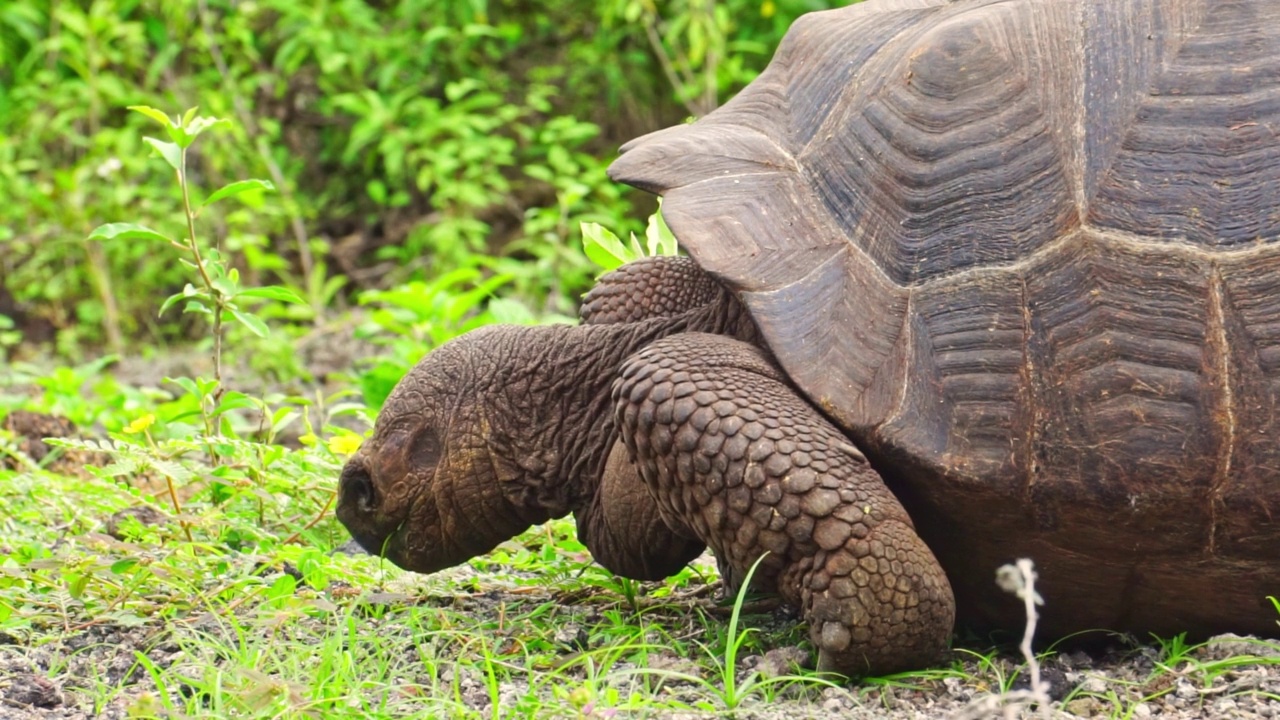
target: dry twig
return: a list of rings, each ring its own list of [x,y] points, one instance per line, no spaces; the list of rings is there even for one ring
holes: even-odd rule
[[[1033,561],[1022,557],[1014,564],[1004,565],[997,570],[996,582],[1003,589],[1015,595],[1024,601],[1026,620],[1022,642],[1019,647],[1028,667],[1030,678],[1029,688],[980,697],[954,716],[952,720],[977,720],[988,717],[1000,711],[1006,720],[1012,720],[1018,716],[1021,709],[1036,707],[1043,718],[1051,717],[1051,699],[1048,693],[1049,685],[1041,676],[1041,669],[1032,648],[1032,644],[1038,619],[1037,605],[1043,605],[1043,600],[1035,590],[1036,575]]]

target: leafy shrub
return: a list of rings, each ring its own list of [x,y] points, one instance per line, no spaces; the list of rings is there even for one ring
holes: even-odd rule
[[[235,120],[219,152],[193,155],[192,172],[203,186],[217,187],[237,177],[268,177],[280,190],[279,203],[223,209],[212,217],[217,247],[250,285],[287,284],[310,302],[284,318],[313,323],[354,291],[384,287],[472,264],[471,255],[493,256],[511,278],[504,291],[540,312],[568,313],[594,272],[572,239],[579,219],[639,231],[633,199],[603,173],[617,143],[710,107],[752,79],[795,14],[827,5],[821,0],[670,0],[608,0],[534,4],[502,0],[340,0],[314,4],[296,0],[88,0],[79,4],[32,0],[0,6],[0,197],[0,288],[59,329],[60,350],[71,355],[86,341],[123,349],[127,338],[190,336],[191,324],[155,318],[153,300],[183,286],[183,272],[127,238],[85,240],[91,227],[126,214],[144,224],[175,214],[181,202],[162,170],[146,162],[139,140],[146,121],[124,110],[129,105],[201,107],[203,113]]]

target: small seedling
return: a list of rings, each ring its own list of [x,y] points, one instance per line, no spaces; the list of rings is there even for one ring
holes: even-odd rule
[[[233,319],[261,338],[269,333],[264,321],[246,308],[246,302],[256,299],[268,299],[304,305],[305,301],[293,290],[279,286],[244,288],[240,287],[238,270],[230,266],[216,247],[202,243],[197,236],[196,222],[203,210],[225,199],[252,192],[274,191],[274,185],[268,180],[251,179],[232,182],[214,191],[195,207],[192,198],[194,191],[188,166],[188,153],[198,137],[206,131],[224,124],[225,120],[197,115],[197,108],[191,108],[185,114],[171,118],[157,109],[145,106],[130,106],[133,110],[155,121],[164,128],[169,140],[147,137],[143,139],[174,171],[182,198],[185,231],[177,238],[137,223],[122,222],[103,225],[90,232],[89,240],[135,240],[166,243],[187,255],[180,261],[195,272],[195,283],[188,282],[182,291],[167,298],[159,310],[160,315],[179,302],[185,302],[183,312],[207,315],[211,326],[213,382],[192,384],[198,394],[207,435],[220,436],[222,425],[215,418],[227,409],[220,407],[224,394],[222,353],[225,321]]]

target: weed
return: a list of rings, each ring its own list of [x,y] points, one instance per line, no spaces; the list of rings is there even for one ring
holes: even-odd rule
[[[160,307],[160,315],[176,303],[184,302],[184,312],[208,316],[211,327],[213,376],[212,382],[178,380],[188,392],[199,399],[207,436],[221,436],[221,425],[215,417],[231,409],[222,405],[224,392],[222,355],[224,322],[232,318],[261,338],[268,334],[267,325],[244,305],[254,299],[267,299],[300,304],[306,304],[293,290],[278,286],[240,288],[238,270],[229,266],[216,248],[203,245],[197,237],[196,226],[199,211],[222,200],[247,193],[275,190],[269,181],[254,179],[231,182],[212,192],[194,209],[192,200],[193,190],[188,164],[189,150],[202,133],[223,123],[220,119],[196,115],[196,107],[173,119],[150,106],[134,106],[130,108],[161,124],[170,141],[149,137],[142,138],[175,172],[181,195],[185,235],[179,240],[137,223],[114,223],[100,226],[89,235],[90,240],[134,240],[151,243],[165,243],[191,256],[182,263],[194,271],[199,285],[187,283],[182,292],[170,296]]]
[[[783,675],[764,677],[757,671],[752,671],[743,680],[738,677],[738,659],[744,644],[754,630],[750,628],[739,632],[739,624],[744,603],[749,593],[750,581],[765,555],[761,555],[749,569],[735,598],[725,635],[723,656],[703,645],[715,671],[716,682],[682,672],[655,669],[637,670],[638,673],[654,675],[663,678],[679,680],[699,687],[712,697],[714,702],[699,701],[695,707],[709,711],[722,711],[731,714],[750,698],[768,693],[780,687],[805,686],[839,687],[834,683],[822,677],[810,675]]]

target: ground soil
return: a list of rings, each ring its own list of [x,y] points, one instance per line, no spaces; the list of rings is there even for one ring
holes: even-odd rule
[[[1165,672],[1158,667],[1159,651],[1154,647],[1120,642],[1098,653],[1068,652],[1052,656],[1042,664],[1053,702],[1047,714],[1017,708],[1011,717],[1240,718],[1280,718],[1280,665],[1246,661],[1212,678],[1195,666],[1230,658],[1280,656],[1280,643],[1266,646],[1225,635]],[[182,632],[209,632],[216,622],[197,628],[183,622],[175,626],[149,625],[130,627],[97,624],[72,633],[54,631],[43,637],[0,637],[0,718],[18,720],[41,718],[126,718],[141,696],[157,691],[151,677],[137,665],[135,653],[142,653],[160,668],[193,660],[178,640]],[[749,699],[734,717],[743,720],[795,720],[799,718],[1000,718],[1003,706],[1000,683],[1016,674],[1022,661],[1012,648],[988,661],[966,650],[956,650],[950,660],[962,671],[911,679],[909,686],[851,684],[847,689],[811,689],[770,700]],[[432,600],[446,601],[475,619],[551,602],[582,606],[584,597],[568,597],[546,588],[514,588]],[[461,673],[458,684],[464,705],[490,718],[491,699],[483,678],[473,666],[459,665],[448,671]],[[740,680],[755,672],[776,673],[807,657],[796,648],[780,648],[741,659]],[[745,622],[767,633],[795,623],[794,614],[780,609],[749,617]],[[591,624],[590,610],[580,625],[569,621],[555,635],[569,653],[590,643],[581,626]],[[707,672],[687,658],[661,654],[650,658],[650,665],[695,674]],[[724,717],[724,713],[663,711],[643,714],[618,713],[613,717],[647,717],[682,720]],[[694,685],[671,681],[667,695],[691,704],[708,696]],[[381,637],[399,635],[414,643],[409,627],[397,627],[392,614],[377,631]],[[119,687],[119,694],[104,707],[93,708],[93,687]],[[663,623],[688,623],[684,631],[699,633],[699,619],[691,613],[667,617]],[[371,602],[418,602],[402,592],[383,592]],[[499,702],[506,708],[528,688],[503,687]],[[688,603],[710,605],[710,598],[691,598]],[[623,662],[613,670],[623,674],[630,668]],[[1106,699],[1111,695],[1124,700],[1121,706]],[[1014,683],[1014,694],[1026,685]],[[597,595],[592,602],[611,600]],[[564,717],[579,717],[567,709]],[[456,572],[477,573],[468,567]]]

